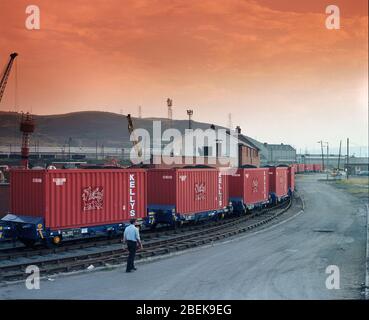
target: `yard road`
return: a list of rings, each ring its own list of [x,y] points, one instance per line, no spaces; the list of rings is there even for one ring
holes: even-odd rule
[[[26,290],[24,283],[0,288],[0,299],[28,298],[85,299],[358,299],[362,298],[361,285],[365,280],[366,228],[366,214],[365,205],[349,195],[324,182],[317,181],[322,175],[312,175],[297,176],[297,185],[305,200],[305,211],[297,216],[278,225],[224,243],[149,263],[139,264],[137,272],[126,274],[123,267],[108,271],[95,272],[63,277],[56,277],[54,281],[42,280],[40,290]],[[340,275],[340,289],[326,289],[327,276],[326,268],[331,265],[338,266]]]

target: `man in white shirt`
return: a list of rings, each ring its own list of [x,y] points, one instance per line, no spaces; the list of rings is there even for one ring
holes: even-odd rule
[[[129,254],[127,261],[126,273],[127,272],[132,272],[132,270],[136,270],[135,266],[134,265],[134,260],[137,247],[137,243],[141,249],[143,247],[142,244],[140,237],[138,228],[135,225],[136,220],[135,219],[131,219],[130,221],[130,225],[124,229],[124,240],[126,243],[128,248]]]

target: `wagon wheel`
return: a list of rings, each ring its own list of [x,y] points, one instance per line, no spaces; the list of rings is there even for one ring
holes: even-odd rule
[[[58,235],[58,236],[53,237],[51,238],[47,238],[43,239],[43,244],[46,248],[50,248],[51,249],[56,247],[60,245],[61,245],[62,239],[62,237]]]
[[[114,237],[117,237],[117,232],[114,230],[110,230],[109,232],[108,230],[107,237],[109,240],[116,238]]]
[[[56,236],[52,238],[52,243],[56,246],[60,245],[62,241],[62,237],[60,236]]]
[[[176,229],[181,228],[181,227],[183,224],[183,222],[181,221],[174,221],[173,224],[173,228]]]

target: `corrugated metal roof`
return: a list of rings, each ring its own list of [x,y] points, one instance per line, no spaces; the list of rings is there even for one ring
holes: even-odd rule
[[[291,151],[295,151],[297,150],[290,145],[286,144],[270,144],[264,143],[264,146],[269,150],[276,150]]]

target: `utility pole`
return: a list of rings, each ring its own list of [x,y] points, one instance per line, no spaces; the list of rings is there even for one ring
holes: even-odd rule
[[[317,142],[320,143],[321,147],[322,162],[322,169],[324,172],[325,167],[324,169],[324,158],[323,145],[323,141],[321,140]]]
[[[340,170],[340,164],[341,150],[342,140],[340,140],[339,154],[338,161],[338,173]]]
[[[347,160],[346,169],[347,169],[346,172],[346,177],[348,180],[349,176],[349,138],[347,138],[347,158],[346,162]]]
[[[187,114],[189,117],[189,128],[190,130],[192,126],[191,125],[191,121],[193,113],[193,111],[194,110],[191,109],[187,110]]]
[[[142,107],[140,106],[138,106],[138,118],[140,118],[141,120],[142,116]]]
[[[69,160],[71,160],[71,142],[72,138],[70,136],[68,140],[69,155]]]
[[[328,179],[328,175],[329,159],[329,143],[327,142],[323,142],[325,143],[327,147],[326,162],[326,167],[327,171],[326,169],[327,177],[327,181]]]
[[[171,121],[173,118],[173,112],[172,108],[173,104],[173,100],[169,98],[167,99],[168,119]]]
[[[96,139],[95,150],[96,156],[96,160],[98,160],[98,142]]]
[[[173,104],[173,100],[171,98],[167,98],[167,106],[168,116],[169,124],[169,128],[172,128],[173,124],[172,122],[173,118],[173,110],[172,108]]]
[[[229,113],[228,116],[228,127],[231,131],[233,126],[232,121],[232,113]]]

